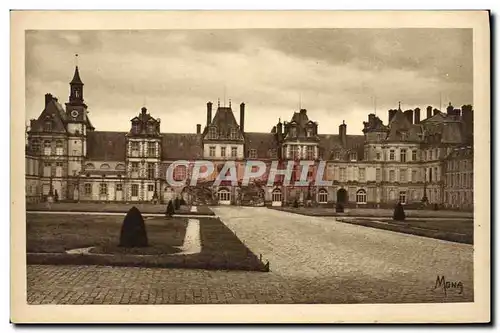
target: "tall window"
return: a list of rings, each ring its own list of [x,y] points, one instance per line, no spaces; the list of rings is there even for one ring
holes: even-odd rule
[[[280,189],[275,189],[274,191],[273,189],[272,196],[272,201],[277,202],[281,202],[282,200],[282,193]]]
[[[417,172],[416,170],[412,170],[412,180],[413,182],[417,182],[418,181],[417,178]]]
[[[430,182],[434,181],[431,179],[433,179],[432,174],[432,168],[427,169],[429,170],[429,182]]]
[[[306,158],[309,160],[313,160],[314,158],[314,146],[307,146],[306,154]]]
[[[238,139],[238,132],[236,128],[231,128],[231,133],[230,135],[231,139]]]
[[[394,150],[390,150],[389,155],[389,159],[390,161],[394,161],[395,159],[395,152]]]
[[[255,149],[250,149],[250,154],[249,154],[250,156],[248,157],[252,158],[256,158],[257,156],[257,150]]]
[[[406,182],[407,178],[406,180],[407,170],[405,169],[400,169],[400,182]]]
[[[150,179],[154,179],[155,177],[155,164],[153,163],[148,163],[147,166],[147,178]]]
[[[417,159],[417,150],[413,150],[412,153],[412,161],[416,161]]]
[[[122,191],[123,186],[121,185],[123,184],[116,184],[116,191]]]
[[[366,177],[365,172],[366,174],[365,169],[366,168],[359,168],[358,172],[359,176],[359,180],[360,182],[364,182]]]
[[[44,131],[48,132],[52,131],[52,121],[46,121],[44,124]]]
[[[154,132],[154,125],[152,123],[148,123],[147,126],[147,133],[149,134],[153,134]]]
[[[135,157],[139,156],[139,142],[137,142],[133,141],[132,143],[131,141],[131,148],[132,156],[136,156]]]
[[[367,198],[366,191],[363,189],[361,189],[356,192],[356,202],[359,204],[366,204],[367,200]]]
[[[147,147],[148,152],[148,156],[152,157],[156,156],[156,147],[155,142],[148,142]]]
[[[292,127],[290,130],[290,133],[291,137],[296,137],[297,135],[297,129],[296,127]]]
[[[402,162],[406,162],[406,151],[405,149],[401,149],[400,152],[400,161]]]
[[[63,165],[63,163],[61,162],[56,162],[56,177],[62,177]]]
[[[40,141],[36,139],[32,141],[32,150],[35,152],[39,152],[40,150]]]
[[[306,132],[306,136],[308,137],[312,137],[312,132],[313,134],[312,128],[308,128]]]
[[[154,190],[154,185],[152,184],[148,184],[147,187],[148,192],[153,192]]]
[[[389,180],[390,182],[394,182],[395,180],[395,170],[390,170],[389,173]]]
[[[63,155],[63,142],[61,140],[57,140],[59,141],[56,141],[56,155]]]
[[[381,170],[380,168],[376,168],[376,181],[378,182],[382,181]]]
[[[132,184],[131,189],[131,196],[133,197],[137,197],[138,195],[138,184]]]
[[[92,184],[86,183],[84,186],[84,191],[85,195],[91,195],[92,193]]]
[[[353,161],[357,160],[357,154],[356,152],[352,152],[348,155],[350,156],[350,160]]]
[[[137,162],[131,162],[131,171],[134,172],[138,172],[139,168],[139,163]]]
[[[174,179],[177,181],[181,181],[186,179],[187,170],[185,165],[179,165],[175,167],[174,172]]]
[[[216,139],[218,135],[217,134],[217,128],[213,126],[209,127],[209,139]]]
[[[226,157],[226,147],[222,147],[220,148],[221,150],[221,157]]]
[[[381,156],[380,152],[376,152],[376,159],[379,160],[380,160]]]
[[[106,183],[102,183],[101,182],[99,191],[100,195],[107,195],[108,191],[107,185]]]
[[[328,192],[324,189],[320,189],[318,195],[318,202],[321,203],[327,203],[328,201]]]
[[[231,147],[231,157],[237,157],[237,147]]]
[[[277,154],[277,152],[275,148],[271,149],[269,151],[269,157],[272,158],[276,158]]]
[[[339,153],[338,151],[334,153],[334,159],[336,160],[340,160],[340,151]]]
[[[135,122],[133,123],[132,124],[132,133],[134,134],[138,134],[139,132],[140,126],[139,128],[139,123]]]
[[[341,168],[339,169],[340,173],[340,181],[346,181],[346,168]]]
[[[210,146],[209,149],[209,156],[211,157],[215,157],[215,153],[216,147],[214,146]]]
[[[44,143],[44,155],[51,155],[51,142],[49,140],[45,140]]]
[[[399,194],[399,200],[401,203],[402,204],[406,204],[406,191],[400,191]]]

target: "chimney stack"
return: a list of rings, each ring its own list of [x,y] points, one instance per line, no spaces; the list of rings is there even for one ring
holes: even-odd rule
[[[425,118],[431,118],[432,116],[432,106],[427,106],[426,111],[427,109],[427,117]]]
[[[242,102],[240,105],[240,129],[242,133],[244,133],[244,129],[245,111],[245,104]]]
[[[439,110],[435,108],[434,110],[433,108],[433,116],[439,113],[440,111]]]
[[[420,109],[417,107],[414,111],[414,122],[415,124],[419,124],[420,122]]]
[[[344,119],[343,122],[339,127],[339,134],[343,148],[347,146],[346,141],[347,143],[346,126]]]
[[[201,134],[201,124],[197,124],[196,127],[196,132],[197,134]]]
[[[45,94],[45,107],[53,98],[53,97],[50,93],[46,93],[48,94]]]
[[[451,104],[451,102],[450,102],[446,110],[447,110],[447,114],[450,115],[454,114],[453,113],[454,108]]]
[[[405,115],[410,124],[413,124],[413,110],[409,109],[411,110],[408,110],[404,111],[404,115]]]
[[[208,127],[211,123],[212,117],[212,102],[208,102],[207,105],[207,125]]]
[[[388,122],[390,123],[393,118],[397,112],[399,110],[394,109],[390,109],[388,112]]]

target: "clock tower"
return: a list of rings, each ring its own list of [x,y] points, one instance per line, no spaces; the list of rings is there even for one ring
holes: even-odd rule
[[[66,114],[68,138],[68,156],[69,172],[68,176],[78,177],[78,175],[82,170],[83,161],[87,153],[87,131],[92,129],[87,116],[87,106],[84,102],[83,93],[83,87],[84,85],[80,77],[78,65],[76,66],[73,78],[70,83],[70,91],[69,100],[66,104]]]

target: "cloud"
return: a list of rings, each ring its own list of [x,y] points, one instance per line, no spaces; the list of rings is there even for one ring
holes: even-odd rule
[[[43,107],[43,95],[49,91],[65,101],[69,92],[68,82],[72,79],[75,62],[74,54],[78,52],[81,77],[85,84],[84,93],[94,126],[100,130],[128,130],[130,120],[145,103],[153,116],[162,119],[162,132],[194,132],[196,123],[205,123],[206,101],[221,99],[221,104],[232,102],[237,117],[238,104],[243,101],[247,104],[246,129],[250,131],[269,131],[279,118],[288,120],[300,106],[307,108],[311,119],[319,122],[320,131],[335,133],[343,119],[348,125],[348,133],[361,134],[362,122],[373,109],[375,96],[378,113],[386,121],[386,109],[396,107],[399,100],[405,108],[439,104],[440,98],[444,103],[450,100],[457,105],[472,103],[472,37],[469,30],[449,29],[390,29],[381,30],[355,29],[281,30],[94,31],[29,31],[26,37],[26,80],[27,119],[37,117]]]

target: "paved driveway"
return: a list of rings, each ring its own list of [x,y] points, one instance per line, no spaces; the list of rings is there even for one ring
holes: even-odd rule
[[[336,222],[333,218],[309,217],[262,208],[230,207],[218,207],[213,210],[231,230],[255,253],[270,261],[272,271],[268,273],[191,270],[82,266],[28,266],[28,302],[33,304],[46,303],[81,304],[114,304],[123,303],[146,304],[183,303],[343,303],[472,301],[473,250],[471,246]],[[450,282],[461,282],[464,290],[460,295],[460,288],[434,289],[438,274]]]

